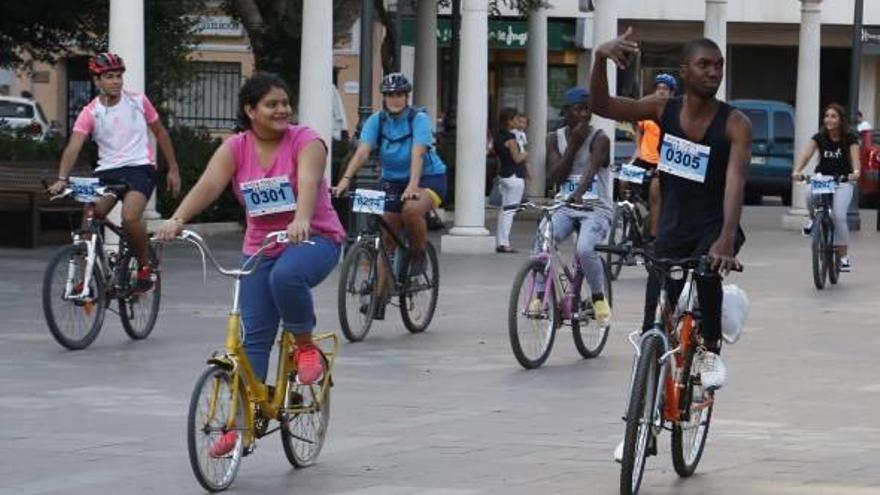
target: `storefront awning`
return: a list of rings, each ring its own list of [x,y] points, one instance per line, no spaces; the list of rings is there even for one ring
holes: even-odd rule
[[[489,20],[489,47],[497,49],[513,49],[517,50],[526,48],[528,37],[528,21],[514,20]],[[575,26],[573,18],[565,20],[548,20],[548,50],[553,51],[562,51],[575,48],[574,42]],[[438,18],[437,35],[438,47],[451,47],[452,33],[452,23],[450,18]],[[411,46],[415,45],[416,22],[412,20],[403,20],[401,28],[401,44]]]

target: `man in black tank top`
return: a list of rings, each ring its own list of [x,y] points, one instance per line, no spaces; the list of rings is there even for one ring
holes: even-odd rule
[[[639,51],[630,28],[620,37],[598,47],[591,79],[592,106],[595,113],[607,118],[623,121],[655,120],[662,130],[659,148],[660,153],[661,209],[655,249],[656,256],[676,258],[708,254],[713,270],[724,272],[739,266],[735,256],[745,239],[739,224],[752,141],[751,124],[746,115],[714,97],[723,77],[724,58],[717,45],[706,37],[688,43],[683,50],[680,73],[684,88],[684,96],[670,99],[652,95],[639,100],[609,96],[605,61],[609,59],[625,68],[629,55]],[[726,370],[720,359],[722,289],[720,276],[711,275],[698,279],[699,303],[703,313],[701,333],[709,352],[701,378],[708,388],[720,388],[726,380]],[[644,324],[645,330],[652,326],[661,280],[649,275],[646,297]],[[671,286],[670,301],[676,301],[684,283]]]

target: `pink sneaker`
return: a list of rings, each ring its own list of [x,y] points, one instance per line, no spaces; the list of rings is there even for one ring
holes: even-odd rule
[[[294,351],[294,359],[297,369],[297,376],[300,383],[307,385],[314,383],[322,374],[324,370],[323,361],[323,357],[319,349],[313,344],[306,345],[297,347]]]
[[[231,452],[235,447],[238,439],[238,435],[236,431],[229,431],[220,436],[217,440],[215,440],[209,449],[209,455],[215,458],[219,458],[224,456]]]

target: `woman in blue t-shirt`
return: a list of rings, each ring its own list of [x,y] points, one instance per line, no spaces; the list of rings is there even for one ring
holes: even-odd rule
[[[373,114],[365,121],[360,133],[360,143],[333,191],[337,197],[348,189],[353,178],[368,159],[372,150],[377,148],[381,172],[380,188],[400,200],[386,203],[385,219],[393,229],[405,231],[410,243],[410,275],[421,274],[425,269],[425,249],[427,238],[426,213],[441,205],[446,193],[446,166],[437,154],[434,147],[432,126],[428,113],[412,108],[407,101],[413,86],[402,73],[390,73],[383,78],[380,88],[384,109]],[[387,235],[384,241],[386,249],[393,250],[396,244]],[[377,317],[381,317],[384,308],[377,307]]]

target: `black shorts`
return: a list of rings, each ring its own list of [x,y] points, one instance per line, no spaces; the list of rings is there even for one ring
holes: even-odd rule
[[[638,187],[640,196],[645,202],[649,202],[650,192],[650,182],[659,178],[657,168],[657,164],[651,163],[638,158],[633,161],[633,165],[640,167],[650,173],[650,178],[642,184],[628,184],[629,187]]]
[[[419,187],[428,190],[435,208],[439,207],[445,199],[447,186],[446,185],[446,174],[423,176],[420,180]],[[382,179],[380,183],[380,189],[388,194],[398,197],[403,194],[408,184],[408,179],[402,181]],[[402,210],[402,202],[396,199],[386,203],[385,211],[392,213],[400,213]]]
[[[147,165],[126,166],[94,173],[104,184],[123,183],[128,184],[130,190],[141,192],[148,200],[156,187],[157,176],[156,167],[149,164]]]

